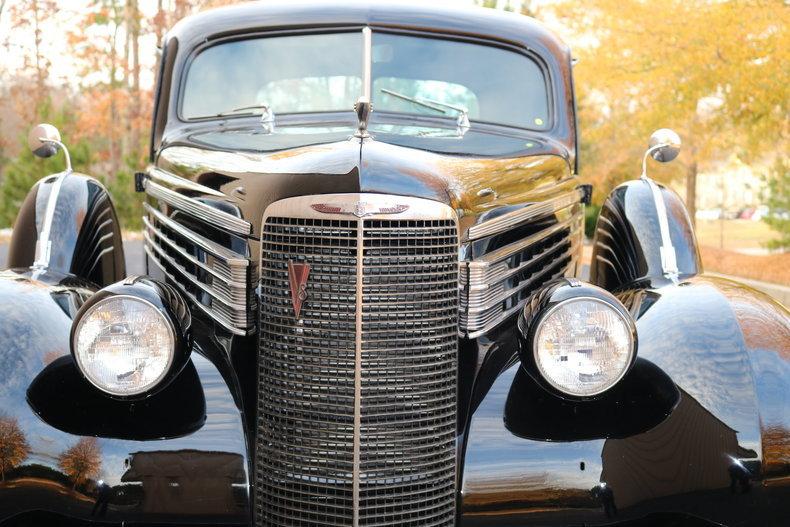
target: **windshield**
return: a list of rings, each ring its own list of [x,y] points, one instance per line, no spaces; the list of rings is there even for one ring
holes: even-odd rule
[[[523,54],[497,47],[451,40],[374,32],[372,43],[372,99],[374,112],[391,112],[426,115],[456,119],[460,113],[467,112],[470,120],[541,130],[549,127],[549,110],[546,80],[538,64]],[[188,71],[181,104],[181,117],[191,119],[259,113],[263,104],[277,115],[305,112],[351,111],[356,100],[362,94],[363,62],[363,41],[361,32],[268,37],[227,42],[210,47],[195,57]]]

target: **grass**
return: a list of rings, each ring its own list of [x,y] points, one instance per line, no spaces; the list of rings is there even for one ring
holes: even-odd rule
[[[700,245],[728,250],[765,250],[764,244],[771,239],[777,238],[777,234],[770,229],[768,225],[761,221],[743,220],[698,220],[695,231]]]

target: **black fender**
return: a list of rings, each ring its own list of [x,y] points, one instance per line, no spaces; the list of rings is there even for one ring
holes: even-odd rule
[[[82,304],[96,291],[95,285],[76,276],[30,270],[0,272],[0,432],[15,454],[0,460],[0,525],[83,524],[91,520],[115,525],[141,523],[247,525],[251,516],[248,445],[238,386],[223,353],[208,336],[211,329],[194,326],[194,348],[187,366],[165,389],[139,402],[112,400],[88,384],[79,374],[69,352],[69,335],[72,318]],[[79,474],[73,459],[80,448],[84,459],[91,467],[87,474]]]
[[[510,328],[498,334],[475,385],[475,403],[464,438],[460,507],[462,526],[503,525],[629,525],[639,521],[676,524],[694,518],[702,524],[784,526],[790,512],[790,313],[771,298],[734,282],[701,275],[655,288],[628,288],[617,294],[635,316],[640,343],[636,364],[621,383],[598,401],[576,402],[559,399],[535,384],[517,361],[516,329]]]
[[[120,225],[108,191],[96,179],[77,173],[71,173],[63,179],[57,196],[50,236],[52,242],[49,269],[62,274],[70,274],[82,278],[102,287],[123,279],[126,273]],[[15,223],[9,250],[7,268],[27,268],[34,264],[37,241],[41,234],[47,204],[58,175],[54,175],[41,180],[31,189],[23,203]]]
[[[610,291],[634,284],[665,279],[662,264],[661,252],[662,240],[656,201],[650,185],[655,184],[665,205],[670,239],[676,255],[678,276],[681,280],[703,272],[694,231],[686,209],[680,197],[673,191],[660,184],[641,179],[626,182],[615,188],[604,202],[596,224],[590,268],[590,281]]]

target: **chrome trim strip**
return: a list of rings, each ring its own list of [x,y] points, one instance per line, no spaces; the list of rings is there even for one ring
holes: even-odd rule
[[[242,303],[232,300],[224,293],[216,290],[209,285],[201,282],[172,257],[166,254],[160,246],[152,241],[148,233],[144,232],[145,245],[149,246],[155,250],[163,260],[179,271],[187,280],[217,301],[224,305],[231,310],[241,314],[249,319],[246,302]]]
[[[480,258],[473,261],[478,265],[489,265],[501,261],[514,254],[525,249],[534,244],[537,243],[563,229],[568,227],[574,220],[578,220],[582,215],[576,212],[574,215],[560,223],[555,224],[550,227],[523,239],[502,247],[484,255]]]
[[[197,218],[222,229],[244,236],[249,236],[252,232],[252,225],[247,221],[217,209],[195,199],[183,195],[159,184],[149,179],[144,179],[145,192],[150,196],[158,199]]]
[[[465,241],[469,241],[493,235],[507,230],[515,226],[530,220],[550,215],[575,204],[580,203],[584,196],[584,192],[578,188],[557,197],[513,211],[469,227]]]
[[[677,283],[679,272],[677,264],[676,250],[672,244],[669,229],[668,219],[665,202],[661,190],[653,180],[645,176],[642,178],[650,187],[653,197],[655,203],[662,243],[660,251],[662,270],[665,277]]]
[[[230,250],[192,231],[171,219],[148,204],[144,203],[145,210],[153,215],[159,221],[170,229],[187,239],[207,252],[223,260],[231,267],[249,267],[250,261],[243,255]]]
[[[501,323],[525,304],[526,300],[519,301],[515,306],[505,309],[504,302],[542,281],[547,281],[556,277],[574,275],[579,262],[580,236],[582,232],[583,210],[579,204],[570,217],[530,236],[495,250],[473,261],[464,262],[464,271],[461,275],[461,311],[460,330],[470,338],[475,338],[485,333]],[[566,236],[535,254],[531,254],[527,260],[507,263],[512,258],[523,258],[528,255],[524,252],[565,231],[569,232]],[[534,274],[514,287],[505,290],[507,279],[532,268]],[[558,269],[559,262],[568,261]],[[546,276],[550,271],[552,276]]]
[[[483,335],[491,329],[495,327],[508,318],[520,310],[525,305],[528,300],[526,299],[521,301],[515,306],[503,312],[497,317],[487,321],[481,328],[471,331],[467,331],[467,337],[471,339],[479,337]],[[566,266],[546,280],[546,281],[566,275],[572,269],[576,266],[576,258],[573,258]],[[541,277],[545,272],[545,268],[542,272],[530,279],[532,281]]]
[[[352,496],[353,504],[353,526],[358,527],[359,523],[360,497],[361,434],[362,360],[363,307],[364,289],[364,221],[360,218],[357,222],[356,290],[355,337],[355,365],[354,388],[354,418]]]
[[[240,329],[211,310],[199,302],[196,297],[187,291],[179,281],[179,280],[166,270],[156,257],[152,254],[150,249],[147,244],[143,245],[144,250],[154,263],[159,267],[163,274],[173,282],[179,290],[187,299],[191,300],[193,305],[197,307],[205,314],[221,326],[232,334],[244,336],[249,334],[251,330]]]
[[[311,205],[316,204],[340,207],[344,209],[357,203],[364,203],[376,208],[387,208],[395,204],[408,204],[409,208],[399,213],[374,214],[365,216],[365,220],[377,219],[388,220],[396,220],[400,218],[411,220],[436,220],[451,219],[457,221],[457,217],[453,209],[443,203],[426,199],[383,194],[367,193],[342,193],[336,194],[301,196],[279,200],[269,205],[263,215],[263,225],[268,217],[277,216],[311,219],[335,219],[345,221],[354,221],[358,219],[340,214],[334,215],[312,209]]]
[[[37,271],[42,271],[47,269],[50,263],[51,249],[51,230],[57,203],[63,182],[67,176],[72,173],[70,162],[68,162],[67,169],[59,173],[52,176],[48,176],[44,179],[55,177],[55,180],[49,194],[43,220],[41,233],[36,243],[34,260],[32,268]],[[63,148],[68,160],[68,153],[65,146],[59,142],[53,141]]]
[[[231,288],[240,289],[246,293],[249,287],[249,284],[232,280],[218,272],[210,266],[184,251],[185,250],[158,229],[144,215],[143,219],[144,225],[153,233],[157,240],[161,240],[172,248],[191,263],[209,273],[216,279],[220,280]],[[151,243],[159,245],[155,240],[151,240]],[[148,238],[146,230],[143,234]]]
[[[146,171],[149,177],[162,183],[187,190],[213,196],[227,198],[224,193],[182,177],[176,175],[155,166],[149,166]]]

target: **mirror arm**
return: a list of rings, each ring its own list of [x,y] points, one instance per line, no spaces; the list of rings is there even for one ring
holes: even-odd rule
[[[647,149],[643,157],[642,164],[642,170],[640,178],[643,179],[647,179],[647,160],[650,155],[654,152],[660,149],[671,145],[668,143],[661,143],[651,147]]]
[[[72,173],[72,168],[70,154],[66,146],[60,141],[53,139],[44,137],[40,137],[39,141],[43,142],[50,143],[57,145],[64,153],[66,166],[65,171],[67,173]]]

